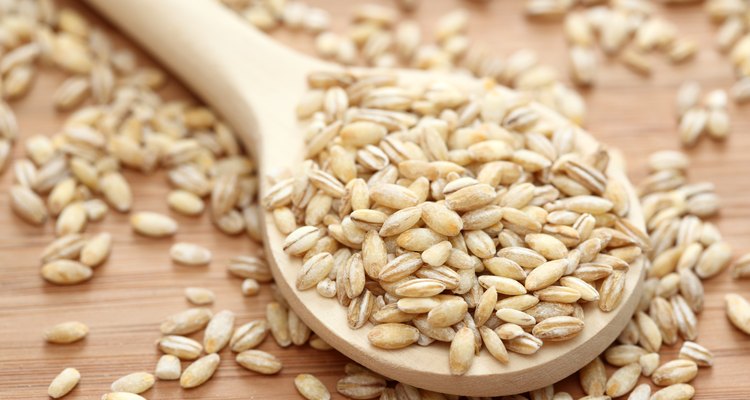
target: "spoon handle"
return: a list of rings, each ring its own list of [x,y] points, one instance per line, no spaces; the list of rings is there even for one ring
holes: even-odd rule
[[[138,42],[174,73],[207,103],[216,108],[244,140],[249,150],[266,159],[277,160],[274,164],[281,165],[279,157],[290,154],[270,150],[289,141],[297,141],[293,99],[298,99],[304,86],[305,73],[315,61],[276,43],[215,0],[86,0],[89,4]],[[262,143],[261,132],[276,144]]]

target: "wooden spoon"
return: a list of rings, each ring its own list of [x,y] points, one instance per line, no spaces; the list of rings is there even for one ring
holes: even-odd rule
[[[341,69],[341,67],[305,56],[282,46],[254,28],[214,0],[86,0],[94,7],[135,39],[175,73],[231,124],[254,154],[263,175],[298,166],[303,158],[303,145],[295,115],[295,106],[306,89],[306,75],[312,71]],[[451,376],[448,365],[448,349],[446,345],[414,346],[400,350],[381,350],[370,345],[366,336],[369,329],[350,330],[346,322],[346,310],[333,300],[322,298],[313,290],[301,292],[295,288],[296,275],[301,265],[299,258],[291,258],[282,251],[283,236],[277,231],[268,212],[265,217],[264,244],[276,283],[292,308],[311,329],[336,349],[355,361],[383,375],[418,387],[445,393],[478,396],[502,395],[524,392],[546,386],[574,373],[603,351],[617,337],[631,317],[640,298],[643,264],[636,261],[629,271],[621,305],[613,312],[603,313],[593,303],[585,306],[585,329],[574,339],[559,343],[546,343],[536,355],[527,356],[511,353],[511,362],[503,366],[485,352],[478,356],[468,373],[462,376]],[[641,211],[632,187],[628,186],[631,201],[630,220],[643,227]],[[407,75],[410,82],[435,80],[437,75],[416,71],[397,71],[400,77]],[[621,157],[614,154],[608,173],[627,182]],[[580,148],[593,151],[599,146],[592,137],[580,130],[577,139]],[[555,113],[539,105],[538,110],[555,118],[562,119]],[[269,185],[262,184],[261,193],[265,193]]]

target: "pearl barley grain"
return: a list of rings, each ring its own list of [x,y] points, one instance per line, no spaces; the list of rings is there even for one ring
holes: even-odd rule
[[[300,394],[307,400],[330,400],[331,396],[328,390],[322,382],[316,377],[310,374],[301,374],[294,378],[294,382],[295,386]]]
[[[155,375],[158,379],[163,380],[176,380],[180,378],[181,372],[181,368],[180,359],[173,355],[167,354],[161,356],[156,366],[155,371]]]
[[[254,279],[249,278],[242,281],[241,287],[241,291],[244,296],[249,297],[256,296],[260,290],[260,286],[258,282]]]
[[[48,395],[53,398],[56,399],[60,398],[66,395],[79,383],[81,376],[79,372],[74,368],[66,368],[55,377],[48,387]]]
[[[66,322],[55,325],[44,332],[44,337],[47,342],[58,344],[69,344],[81,340],[86,337],[89,331],[88,326],[83,323],[76,321],[69,321],[71,322]]]
[[[170,249],[170,255],[173,261],[180,264],[194,266],[206,265],[210,263],[212,258],[212,254],[210,250],[198,245],[190,243],[181,242],[179,243],[175,243]]]
[[[185,296],[190,303],[197,305],[208,305],[212,304],[215,300],[215,296],[214,292],[206,288],[196,287],[187,287],[185,290]]]
[[[180,378],[180,386],[185,389],[193,388],[201,385],[210,379],[213,375],[218,367],[220,360],[219,354],[214,353],[205,356],[195,361],[186,368]]]

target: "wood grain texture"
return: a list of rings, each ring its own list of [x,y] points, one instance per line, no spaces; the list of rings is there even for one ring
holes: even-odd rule
[[[234,255],[257,252],[259,247],[243,236],[229,239],[212,228],[208,218],[175,217],[180,223],[180,231],[174,239],[154,240],[132,235],[125,216],[111,212],[103,222],[92,224],[86,232],[110,231],[116,238],[112,259],[96,270],[94,278],[87,284],[71,287],[57,287],[44,283],[38,275],[40,250],[53,238],[50,224],[43,229],[26,226],[9,211],[7,194],[0,196],[0,339],[0,399],[43,398],[50,380],[66,366],[78,367],[83,376],[81,383],[67,398],[94,398],[107,391],[111,382],[125,374],[140,370],[152,371],[159,355],[154,346],[161,318],[188,306],[182,293],[185,286],[205,286],[217,292],[215,310],[228,309],[237,312],[239,324],[262,316],[271,291],[265,285],[257,298],[243,298],[239,292],[240,280],[226,276],[225,261]],[[678,7],[665,14],[687,36],[700,42],[703,48],[694,62],[676,68],[660,61],[650,80],[634,75],[620,65],[603,60],[598,85],[586,95],[589,108],[588,129],[603,142],[624,150],[635,182],[645,174],[644,161],[650,151],[678,147],[673,114],[674,93],[678,84],[687,77],[699,80],[706,88],[726,87],[733,81],[730,67],[713,46],[713,28],[699,7]],[[279,376],[264,377],[239,368],[225,351],[221,365],[211,382],[197,389],[182,392],[176,382],[160,382],[144,396],[153,399],[241,399],[247,398],[270,399],[298,398],[292,382],[297,373],[316,373],[333,392],[346,360],[332,352],[321,352],[306,348],[279,349],[270,339],[260,347],[280,357],[285,366]],[[745,108],[732,108],[733,135],[723,145],[705,141],[689,152],[694,163],[689,175],[696,181],[709,180],[715,183],[724,208],[716,222],[737,253],[750,251],[750,134],[750,115]],[[723,314],[723,294],[732,291],[750,296],[750,281],[735,282],[726,273],[706,283],[706,309],[701,316],[698,342],[712,350],[717,357],[715,368],[701,370],[695,382],[698,398],[744,399],[750,397],[750,383],[747,379],[747,363],[750,359],[750,339],[732,327]],[[565,69],[565,48],[558,23],[529,24],[520,14],[521,1],[494,1],[483,5],[456,1],[426,1],[415,16],[426,30],[432,21],[458,4],[469,5],[472,15],[471,37],[504,54],[525,46],[538,50],[543,61]],[[63,75],[48,71],[40,75],[30,96],[13,104],[24,136],[55,133],[63,119],[52,110],[50,96]],[[129,173],[136,195],[135,209],[167,212],[165,179],[162,174],[146,177]],[[175,241],[193,241],[214,250],[214,262],[208,267],[184,267],[172,265],[167,255],[170,244]],[[92,328],[87,340],[68,346],[46,345],[41,338],[43,328],[64,320],[82,320]],[[344,27],[355,2],[319,0],[312,2],[333,11],[335,25]],[[306,51],[313,41],[302,34],[277,34],[284,42]],[[559,388],[579,395],[576,379],[568,379]],[[6,193],[12,177],[6,172],[0,181],[0,192]],[[185,93],[175,84],[166,89],[171,97]],[[22,146],[16,146],[15,157],[22,156]],[[674,357],[678,349],[671,348],[666,357]]]

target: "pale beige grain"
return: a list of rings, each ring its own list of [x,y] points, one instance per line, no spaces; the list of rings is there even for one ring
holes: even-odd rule
[[[80,262],[91,267],[95,267],[101,265],[110,255],[112,247],[112,235],[106,232],[102,232],[87,240],[80,253]]]
[[[321,233],[319,228],[312,226],[302,226],[291,233],[284,239],[283,247],[284,251],[293,255],[301,255],[308,250],[313,247],[320,237]]]
[[[692,380],[697,375],[698,369],[697,365],[693,360],[678,359],[663,364],[654,371],[651,378],[654,383],[659,386],[667,386],[682,383],[686,383]]]
[[[652,375],[652,374],[656,369],[659,365],[660,361],[660,355],[657,353],[649,353],[642,355],[639,359],[639,363],[642,369],[642,374],[647,377]]]
[[[525,333],[522,327],[518,325],[510,323],[504,323],[495,329],[495,331],[502,340],[510,340],[521,336]]]
[[[697,336],[697,318],[695,314],[681,295],[675,295],[670,300],[675,316],[680,334],[685,340],[695,340]]]
[[[235,314],[232,312],[227,310],[223,310],[215,314],[214,314],[206,326],[203,339],[204,349],[206,353],[215,353],[221,351],[229,342],[234,328]]]
[[[301,320],[297,314],[290,310],[288,313],[288,323],[290,335],[291,340],[293,344],[297,346],[301,346],[305,344],[308,340],[311,334],[311,331],[307,325]]]
[[[75,195],[76,184],[76,180],[72,178],[66,178],[54,185],[47,199],[47,206],[50,214],[57,216],[72,202]]]
[[[584,392],[590,396],[600,396],[604,395],[606,389],[607,377],[605,368],[601,358],[597,357],[579,371],[579,378],[581,386]]]
[[[230,259],[227,269],[233,275],[239,278],[250,279],[254,279],[260,282],[269,282],[273,279],[271,273],[269,266],[263,258],[252,256],[237,256]]]
[[[694,107],[685,111],[681,118],[679,126],[679,136],[683,145],[687,146],[691,146],[695,144],[700,136],[705,130],[708,120],[708,114],[706,110],[702,108]]]
[[[42,262],[45,263],[58,259],[77,259],[87,242],[84,239],[80,234],[72,234],[63,236],[55,240],[44,248],[41,255]]]
[[[599,308],[604,311],[612,311],[619,305],[622,300],[626,281],[626,272],[622,271],[614,271],[604,279],[599,290],[600,297],[599,302]]]
[[[485,326],[481,326],[479,330],[482,340],[487,349],[493,357],[501,363],[506,364],[510,361],[505,346],[498,333]]]
[[[279,346],[284,347],[291,345],[291,340],[288,323],[288,310],[281,304],[276,302],[272,302],[266,305],[266,317],[272,336]]]
[[[525,333],[520,336],[505,342],[506,348],[508,350],[519,354],[528,355],[534,354],[539,351],[543,344],[542,340],[539,339],[529,333]]]
[[[197,308],[191,308],[181,312],[168,316],[162,323],[160,327],[162,334],[167,335],[179,335],[192,333],[202,329],[206,326],[213,316],[212,311],[207,308],[199,307]]]
[[[622,344],[609,347],[604,353],[604,357],[609,364],[620,367],[639,361],[642,356],[649,354],[646,350],[639,346],[633,345]]]
[[[130,186],[123,176],[117,172],[108,172],[101,177],[98,185],[102,192],[106,201],[116,210],[120,212],[126,212],[131,209],[133,201],[133,195]]]
[[[170,354],[166,354],[161,356],[157,363],[154,374],[158,379],[163,380],[178,380],[180,377],[182,371],[179,357]]]
[[[464,375],[469,369],[473,362],[475,354],[474,352],[475,340],[473,332],[468,327],[464,327],[457,332],[454,338],[451,342],[449,354],[449,362],[451,373],[454,375]]]
[[[397,349],[406,347],[416,342],[419,336],[419,331],[412,326],[404,324],[394,323],[387,323],[374,326],[368,333],[368,339],[372,345],[380,348],[391,349]]]
[[[354,399],[367,399],[379,397],[383,392],[386,387],[386,380],[379,376],[365,372],[363,373],[357,373],[348,375],[337,381],[336,388],[339,393],[347,397]]]
[[[132,227],[134,231],[142,235],[156,238],[172,236],[177,232],[178,226],[177,222],[173,219],[165,215],[153,212],[137,212],[131,216],[130,221]]]
[[[154,385],[155,379],[152,374],[144,372],[135,372],[122,377],[113,382],[110,387],[113,392],[123,392],[139,394],[148,390]]]
[[[87,219],[86,211],[81,202],[75,202],[65,206],[56,220],[55,229],[55,233],[59,236],[75,233],[79,233],[86,229]]]
[[[260,291],[260,285],[257,280],[249,278],[242,281],[241,288],[242,295],[247,297],[256,296]]]
[[[69,321],[71,322],[66,322],[55,325],[48,329],[44,333],[44,338],[47,342],[59,344],[66,344],[75,342],[85,338],[89,331],[88,326],[81,322],[75,321]]]
[[[650,400],[687,400],[692,399],[695,393],[695,389],[691,385],[683,383],[678,384],[674,384],[655,392],[651,397]]]
[[[185,389],[193,388],[201,385],[211,378],[219,365],[220,357],[214,353],[205,356],[195,361],[185,369],[180,378],[180,386]]]
[[[94,198],[83,202],[84,207],[86,210],[88,220],[92,222],[96,222],[102,220],[109,210],[109,208],[105,202],[98,198]]]
[[[685,359],[693,361],[700,367],[708,367],[713,366],[714,355],[709,350],[697,343],[690,341],[685,341],[680,349],[679,356],[680,359]]]
[[[628,400],[649,400],[651,396],[651,387],[647,384],[640,384],[633,389],[628,397]]]
[[[214,292],[209,289],[200,287],[187,287],[184,292],[185,296],[190,303],[197,305],[207,305],[212,304],[215,300],[215,296]]]
[[[294,382],[296,388],[302,397],[308,400],[330,400],[331,396],[328,390],[322,382],[316,377],[310,374],[300,374],[295,377]]]
[[[41,269],[41,274],[44,279],[52,283],[60,285],[71,285],[81,283],[86,281],[92,277],[93,273],[91,268],[79,262],[71,260],[59,259],[45,264]]]
[[[180,264],[196,266],[201,265],[206,265],[210,263],[212,258],[212,254],[211,251],[201,246],[195,244],[183,242],[173,244],[170,248],[170,256],[172,260]]]
[[[532,330],[534,336],[545,341],[561,341],[568,340],[579,334],[584,327],[584,322],[578,318],[565,316],[557,316],[555,317],[547,318],[535,325]]]
[[[482,326],[491,317],[498,299],[497,292],[494,286],[485,290],[480,299],[479,303],[476,305],[474,313],[474,320],[477,326]]]
[[[636,385],[641,374],[641,366],[637,363],[631,363],[617,370],[613,374],[608,380],[606,386],[606,395],[613,397],[619,397],[624,395],[631,391]]]
[[[282,364],[280,360],[272,354],[259,350],[246,350],[237,354],[236,359],[237,363],[249,370],[267,375],[278,373],[282,368]]]
[[[726,313],[729,319],[735,326],[746,334],[750,335],[750,303],[740,295],[732,293],[725,295],[725,306]]]
[[[547,287],[557,281],[562,277],[568,266],[568,259],[563,259],[561,260],[550,261],[540,265],[529,272],[524,283],[526,290],[531,291],[539,290]]]
[[[703,279],[712,277],[718,274],[728,266],[731,260],[732,254],[732,250],[728,243],[724,242],[718,242],[712,244],[705,249],[698,261],[695,268],[695,272],[697,276]]]
[[[230,347],[233,352],[240,352],[257,347],[267,336],[269,331],[268,324],[265,320],[255,320],[241,326],[236,329],[231,338],[229,343]]]
[[[296,285],[299,290],[307,290],[317,285],[321,281],[328,276],[333,267],[333,256],[329,253],[325,252],[316,255],[307,260],[303,265],[298,274],[297,278]]]
[[[200,215],[203,211],[205,207],[203,200],[193,193],[185,190],[174,190],[169,192],[167,198],[167,202],[171,209],[188,216],[193,216]]]
[[[198,342],[192,339],[183,336],[169,335],[161,338],[158,343],[158,346],[161,351],[167,354],[175,356],[182,360],[194,360],[199,356],[203,349],[202,345]]]
[[[733,278],[738,279],[750,277],[750,254],[744,254],[736,259],[733,265],[732,270],[732,274]]]
[[[73,109],[80,105],[90,94],[90,84],[88,79],[80,76],[72,76],[61,83],[55,91],[53,95],[53,101],[55,106],[58,110],[65,111]]]
[[[79,382],[81,378],[81,374],[74,368],[66,368],[57,375],[49,385],[47,392],[50,397],[56,399],[60,398],[66,395],[75,388],[75,387]]]
[[[10,205],[14,212],[20,217],[27,222],[36,225],[42,225],[48,219],[48,212],[41,198],[30,189],[24,186],[15,185],[10,188]]]

